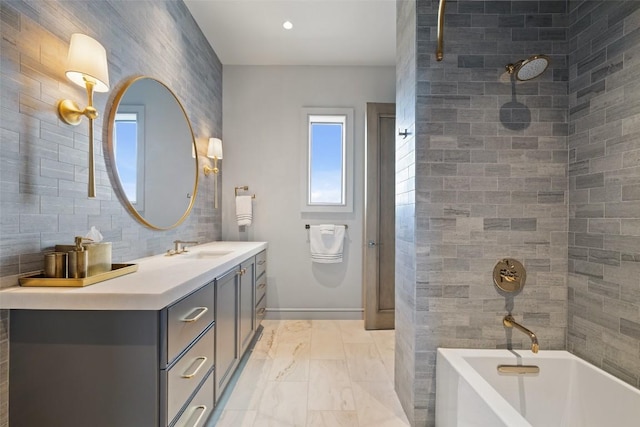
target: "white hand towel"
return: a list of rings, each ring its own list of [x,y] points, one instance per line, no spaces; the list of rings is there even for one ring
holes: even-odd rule
[[[335,225],[333,224],[321,224],[323,225],[319,225],[320,229],[320,233],[324,235],[325,234],[333,235],[335,232]]]
[[[341,225],[335,225],[333,234],[327,234],[322,232],[324,226],[310,226],[310,249],[312,261],[318,263],[341,263],[343,259],[343,246],[345,234],[345,227]]]
[[[242,195],[240,196],[236,196],[236,217],[238,226],[246,226],[251,225],[252,221],[252,197],[249,195]]]

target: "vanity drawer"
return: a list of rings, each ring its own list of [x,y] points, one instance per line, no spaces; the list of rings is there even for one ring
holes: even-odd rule
[[[266,293],[267,282],[267,278],[266,275],[264,275],[258,279],[256,283],[256,294],[255,301],[258,302],[263,298]]]
[[[256,278],[260,277],[266,270],[267,262],[266,251],[262,251],[256,255]]]
[[[215,289],[213,281],[168,308],[167,317],[167,357],[166,364],[168,365],[201,333],[214,321],[214,293]]]
[[[256,306],[256,328],[260,325],[266,314],[266,299],[267,301],[266,294],[258,303]]]
[[[172,427],[204,427],[207,420],[212,412],[214,405],[214,376],[212,372],[202,385],[200,389],[190,402],[185,410]]]
[[[167,373],[167,419],[172,420],[183,406],[198,385],[207,375],[213,366],[214,360],[214,340],[215,328],[211,327],[170,369]]]

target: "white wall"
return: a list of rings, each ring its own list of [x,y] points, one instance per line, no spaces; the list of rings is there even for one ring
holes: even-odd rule
[[[362,294],[365,111],[367,102],[395,102],[395,67],[314,67],[274,66],[223,66],[223,138],[224,159],[222,163],[222,240],[256,240],[268,242],[268,318],[361,318]],[[302,107],[351,107],[355,113],[355,209],[351,214],[317,214],[300,212],[300,163],[305,141],[301,137],[300,111]],[[348,224],[343,264],[313,264],[309,256],[308,233],[304,225],[321,223]],[[250,193],[255,194],[253,225],[241,231],[235,222],[234,186],[248,185]]]

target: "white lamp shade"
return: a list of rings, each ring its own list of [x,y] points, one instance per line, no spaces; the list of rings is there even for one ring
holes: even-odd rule
[[[221,159],[223,158],[222,143],[221,139],[217,138],[210,138],[208,147],[207,156],[209,158],[214,158]]]
[[[68,57],[66,75],[69,80],[82,87],[86,87],[85,79],[95,81],[94,91],[99,92],[107,92],[109,88],[108,66],[105,48],[99,42],[92,38],[83,34],[76,33],[71,36]]]

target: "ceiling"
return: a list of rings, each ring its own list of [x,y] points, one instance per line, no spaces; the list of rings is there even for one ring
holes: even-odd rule
[[[395,0],[184,0],[192,15],[224,65],[338,65],[342,66],[379,65],[395,65]],[[292,30],[285,30],[282,25],[287,20],[293,24]]]

